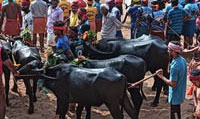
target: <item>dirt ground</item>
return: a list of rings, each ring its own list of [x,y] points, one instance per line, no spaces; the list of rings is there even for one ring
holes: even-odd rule
[[[28,97],[25,93],[25,89],[24,85],[22,81],[19,81],[18,84],[23,94],[22,98],[10,91],[9,97],[10,103],[10,107],[7,107],[6,118],[7,119],[54,119],[55,117],[56,103],[56,98],[51,92],[47,94],[41,93],[43,92],[38,92],[37,95],[38,101],[34,104],[35,108],[35,112],[31,115],[27,114],[28,106]],[[155,92],[151,91],[151,87],[153,82],[153,79],[147,80],[149,81],[144,82],[144,91],[147,97],[147,100],[144,100],[143,103],[140,114],[139,118],[142,119],[168,119],[169,117],[169,106],[167,102],[166,101],[167,97],[162,94],[161,94],[159,106],[157,107],[151,107],[150,104],[152,102],[155,95]],[[110,119],[112,118],[107,108],[103,105],[100,107],[93,107],[92,110],[92,119]],[[184,104],[182,104],[182,119],[189,119],[188,117],[191,115],[192,111],[193,103],[191,99],[192,98],[191,96],[187,96],[185,100]],[[129,18],[122,29],[123,33],[123,34],[126,39],[130,38],[129,32],[130,33],[129,27],[130,22]],[[130,119],[126,113],[124,111],[124,115],[125,119]],[[74,119],[76,118],[75,114],[70,117],[66,116],[70,119]],[[190,81],[186,81],[188,82],[187,88],[191,85]],[[83,113],[83,118],[85,118],[85,110]],[[13,83],[11,79],[11,88]]]

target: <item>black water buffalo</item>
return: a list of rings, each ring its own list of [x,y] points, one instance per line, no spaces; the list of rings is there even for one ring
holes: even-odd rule
[[[22,42],[20,37],[16,37],[15,39],[16,40],[9,43],[8,41],[9,45],[10,43],[12,53],[11,57],[10,58],[15,60],[17,64],[20,64],[19,68],[23,67],[23,66],[32,61],[39,62],[41,62],[41,58],[38,49],[35,47],[30,47],[26,45]],[[36,102],[37,100],[36,96],[37,86],[37,78],[33,77],[23,77],[24,83],[26,87],[26,92],[29,96],[29,106],[28,113],[30,114],[34,112],[34,107],[33,102]],[[7,106],[9,106],[9,102],[8,97],[9,89],[10,71],[6,68],[8,67],[3,67],[3,68],[5,75],[6,83],[5,81],[6,95],[6,102]],[[32,87],[29,79],[32,78],[33,78],[33,87]],[[17,91],[16,86],[15,84],[13,90]],[[5,47],[8,49],[10,48],[10,47]]]
[[[128,40],[108,39],[106,39],[100,40],[98,44],[94,48],[91,44],[89,39],[89,43],[86,43],[87,48],[89,53],[89,58],[94,59],[107,59],[121,55],[129,54],[130,55],[134,55],[143,58],[146,63],[147,69],[146,71],[151,71],[151,73],[153,73],[157,70],[161,68],[163,69],[164,73],[165,76],[169,76],[167,71],[169,62],[169,58],[168,49],[163,40],[158,37],[154,36],[150,36],[144,35],[136,39]],[[167,87],[164,82],[156,77],[155,78],[157,90],[156,96],[152,104],[152,106],[157,106],[158,102],[159,104],[159,99],[162,87],[165,86]]]
[[[68,109],[68,105],[71,99],[72,102],[78,103],[82,105],[91,106],[99,106],[104,103],[109,109],[114,119],[122,119],[123,117],[122,113],[120,109],[120,105],[122,106],[132,119],[137,119],[137,112],[135,108],[133,108],[127,95],[126,88],[127,82],[125,76],[112,68],[90,69],[77,67],[72,65],[64,64],[60,65],[46,69],[46,74],[42,74],[44,81],[45,86],[49,88],[57,97],[57,105],[56,114],[60,115],[60,119],[65,119],[65,114]],[[20,69],[20,72],[27,73],[33,71],[33,67],[34,63],[29,63]]]
[[[118,57],[105,60],[89,60],[91,59],[86,60],[86,63],[84,63],[83,67],[88,68],[100,68],[111,67],[115,69],[126,76],[127,78],[127,82],[129,83],[133,83],[138,81],[144,78],[146,71],[146,67],[145,63],[143,59],[132,55],[122,55]],[[143,99],[143,97],[140,92],[141,86],[137,88],[133,88],[129,89],[133,103],[137,111],[137,112],[139,116],[139,112]],[[80,113],[79,115],[81,115]]]

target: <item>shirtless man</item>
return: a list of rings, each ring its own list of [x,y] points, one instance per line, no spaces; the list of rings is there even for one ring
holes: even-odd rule
[[[22,22],[21,11],[21,9],[19,5],[13,2],[13,0],[8,0],[8,4],[4,6],[3,7],[1,12],[2,16],[0,22],[0,33],[2,32],[2,25],[5,21],[5,23],[3,26],[4,26],[3,31],[3,32],[5,35],[14,36],[19,35],[20,31],[20,27]],[[4,22],[4,20],[4,18],[5,20]],[[6,17],[6,19],[5,18]]]

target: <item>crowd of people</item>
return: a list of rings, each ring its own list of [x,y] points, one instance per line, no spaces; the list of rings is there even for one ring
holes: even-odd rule
[[[186,89],[187,69],[187,65],[185,60],[181,55],[181,53],[196,53],[189,66],[189,78],[192,82],[194,84],[193,89],[195,109],[193,116],[200,118],[200,90],[200,73],[199,69],[200,59],[198,55],[200,51],[199,49],[200,23],[200,2],[192,0],[173,0],[169,1],[155,0],[132,0],[130,6],[126,9],[126,13],[124,19],[120,20],[123,13],[123,0],[111,0],[102,4],[99,0],[89,0],[85,1],[81,0],[74,0],[71,2],[67,0],[53,0],[49,1],[41,0],[36,0],[32,1],[28,0],[15,1],[11,0],[1,1],[1,6],[0,33],[10,37],[20,35],[20,32],[28,30],[32,36],[29,40],[29,45],[33,46],[37,46],[37,40],[39,37],[40,48],[40,52],[43,53],[47,45],[47,49],[49,57],[47,55],[47,63],[51,65],[56,63],[49,56],[55,53],[64,53],[69,59],[73,60],[75,57],[70,48],[70,43],[75,39],[79,39],[83,38],[85,31],[90,31],[94,33],[100,32],[102,39],[123,39],[123,34],[121,29],[127,18],[127,16],[131,16],[130,33],[130,38],[132,39],[140,37],[144,34],[149,35],[154,35],[159,37],[166,42],[170,56],[172,56],[172,61],[170,65],[170,75],[169,79],[163,76],[163,72],[158,70],[157,74],[169,87],[169,95],[168,99],[170,106],[170,118],[174,119],[177,117],[181,119],[181,105],[184,101]],[[0,119],[4,119],[5,113],[4,92],[2,80],[0,78]],[[5,55],[4,50],[0,48],[1,57],[0,60],[0,67],[2,67],[2,62],[8,66],[14,74],[19,75],[12,64]],[[183,35],[184,41],[184,51],[180,43],[180,42]],[[197,43],[193,43],[193,39],[196,34]],[[45,45],[45,39],[47,39],[47,44]],[[0,68],[0,75],[2,73],[2,69]]]

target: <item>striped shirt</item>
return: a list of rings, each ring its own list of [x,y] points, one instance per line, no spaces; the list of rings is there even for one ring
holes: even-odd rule
[[[171,34],[175,34],[174,31],[179,34],[183,33],[182,32],[183,25],[184,21],[184,18],[186,14],[185,14],[184,10],[183,10],[179,8],[173,8],[168,12],[168,16],[169,26],[171,28],[168,28],[168,33]],[[172,29],[174,30],[171,30]]]

